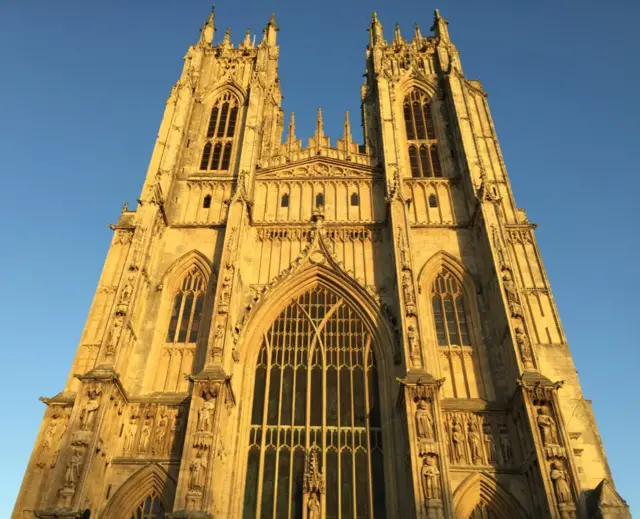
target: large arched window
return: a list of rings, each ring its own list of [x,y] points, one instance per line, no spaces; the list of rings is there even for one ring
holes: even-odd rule
[[[139,504],[130,516],[130,519],[165,519],[165,509],[159,496],[154,493],[146,498],[146,499]]]
[[[206,136],[206,141],[203,147],[200,164],[200,170],[205,171],[211,171],[223,173],[229,171],[230,166],[239,109],[239,104],[236,98],[229,93],[226,93],[214,103],[210,115]]]
[[[200,325],[204,296],[205,284],[203,276],[197,268],[194,268],[185,276],[173,300],[172,311],[169,322],[166,340],[167,343],[193,343],[197,342]]]
[[[322,496],[326,519],[351,518],[377,519],[386,517],[382,441],[376,365],[372,345],[373,338],[353,307],[329,289],[319,286],[293,300],[265,333],[257,362],[251,423],[243,519],[297,519],[303,517],[304,473],[310,459],[317,459],[318,469],[323,473],[326,488]]]
[[[470,340],[462,291],[459,283],[449,272],[443,271],[437,277],[433,285],[432,294],[433,307],[438,344],[439,346],[460,345],[470,345]]]
[[[442,177],[442,173],[438,150],[438,144],[434,126],[430,101],[422,91],[414,90],[405,99],[403,106],[408,146],[409,163],[412,177],[416,178],[427,177]]]

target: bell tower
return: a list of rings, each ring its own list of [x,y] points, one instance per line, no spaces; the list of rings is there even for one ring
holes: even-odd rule
[[[293,112],[286,130],[278,70],[278,24],[272,14],[259,40],[248,31],[235,42],[230,28],[214,41],[216,19],[212,11],[185,56],[182,73],[170,93],[136,209],[124,208],[113,228],[113,238],[69,377],[58,395],[41,399],[47,407],[12,517],[127,519],[210,519],[221,517],[288,519],[405,518],[424,519],[631,518],[627,505],[616,492],[589,402],[584,400],[536,242],[535,227],[515,202],[482,84],[465,76],[445,19],[436,11],[429,36],[416,25],[410,36],[397,25],[389,42],[375,12],[370,21],[362,99],[363,144],[354,139],[348,111],[341,136],[333,141],[325,131],[322,108],[317,109],[314,133],[305,143],[297,136]]]

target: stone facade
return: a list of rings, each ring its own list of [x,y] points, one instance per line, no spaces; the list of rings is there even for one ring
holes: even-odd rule
[[[398,27],[388,43],[375,13],[372,18],[362,99],[364,145],[353,142],[348,114],[343,135],[333,147],[324,132],[321,110],[308,147],[296,138],[293,113],[285,133],[278,69],[277,25],[272,16],[257,47],[249,33],[234,47],[229,33],[214,47],[214,14],[209,15],[198,42],[188,50],[182,75],[171,91],[136,211],[122,209],[70,376],[60,394],[43,400],[47,408],[12,517],[173,518],[267,517],[282,518],[629,518],[629,508],[616,493],[590,405],[583,397],[530,221],[515,203],[481,82],[465,78],[445,21],[436,10],[432,35],[403,38]]]

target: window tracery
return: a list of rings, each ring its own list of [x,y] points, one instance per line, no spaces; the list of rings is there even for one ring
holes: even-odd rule
[[[426,95],[420,91],[414,90],[405,99],[403,107],[408,145],[409,163],[412,177],[416,178],[425,177],[443,177],[438,149],[438,142],[435,130],[430,102]]]
[[[155,493],[154,493],[147,497],[139,504],[138,504],[133,512],[130,516],[130,519],[165,519],[165,509],[159,496]]]
[[[295,299],[280,315],[265,334],[257,362],[252,411],[243,519],[261,518],[296,519],[302,517],[303,477],[306,462],[312,450],[317,456],[318,470],[325,475],[326,488],[324,508],[327,518],[385,518],[383,454],[377,374],[371,336],[354,309],[334,293],[323,287],[317,287]]]
[[[229,170],[230,166],[239,109],[239,104],[236,98],[229,93],[226,93],[213,104],[206,133],[206,141],[204,145],[200,163],[200,171],[206,171],[225,172]]]
[[[166,339],[166,343],[193,343],[197,342],[204,299],[204,293],[205,285],[203,276],[197,268],[193,268],[184,278],[177,293],[174,298]]]

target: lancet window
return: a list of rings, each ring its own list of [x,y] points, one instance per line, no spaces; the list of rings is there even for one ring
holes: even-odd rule
[[[165,510],[160,498],[157,494],[153,494],[148,497],[138,505],[130,516],[130,519],[165,519]]]
[[[415,89],[405,99],[403,107],[408,145],[408,152],[411,174],[413,178],[428,177],[443,177],[438,149],[438,142],[435,131],[430,101],[425,94]]]
[[[193,343],[197,342],[204,299],[205,282],[203,277],[199,270],[194,268],[185,276],[173,301],[172,310],[169,322],[166,340],[167,343]]]
[[[303,517],[303,505],[310,510],[315,497],[309,474],[310,464],[322,473],[325,489],[318,492],[326,518],[377,519],[385,517],[384,469],[377,371],[372,345],[373,339],[355,309],[332,291],[319,286],[293,300],[266,332],[257,361],[251,421],[243,519],[267,518],[298,519]]]
[[[432,296],[433,308],[438,346],[461,345],[470,345],[470,338],[466,316],[463,296],[459,282],[448,271],[443,271],[437,277],[433,285]]]
[[[227,172],[230,167],[239,110],[239,104],[236,98],[229,93],[226,93],[214,103],[211,111],[206,134],[206,141],[203,148],[200,165],[200,170],[204,171]]]

